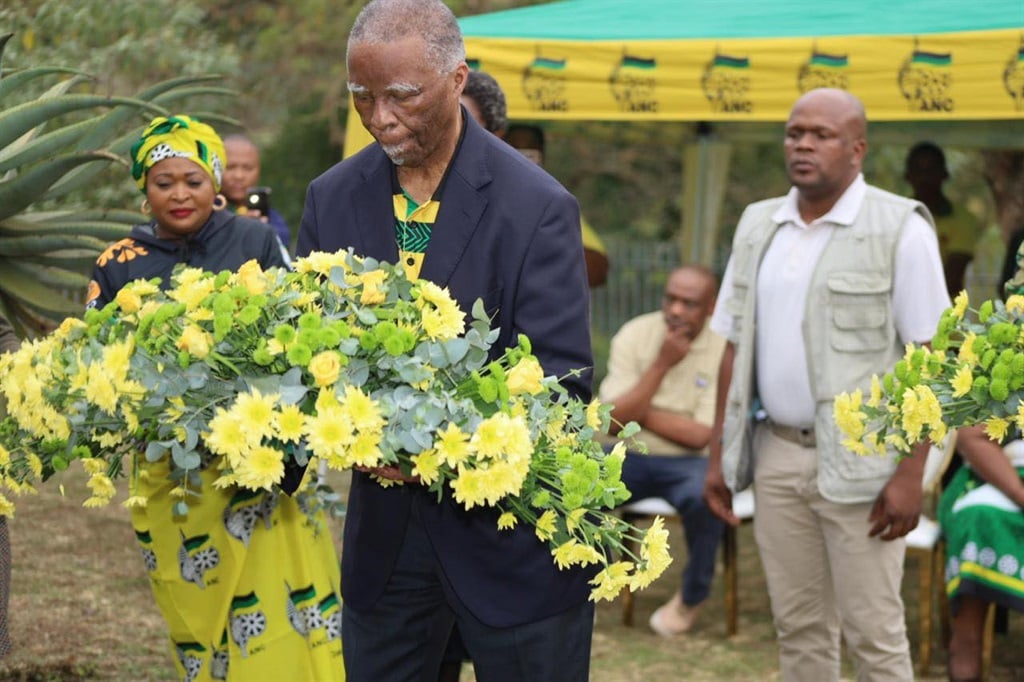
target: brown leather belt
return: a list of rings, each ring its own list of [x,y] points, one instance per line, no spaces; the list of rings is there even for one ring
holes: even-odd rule
[[[806,448],[812,448],[816,447],[816,438],[814,428],[801,428],[777,424],[773,422],[769,422],[769,426],[772,432],[777,436]]]

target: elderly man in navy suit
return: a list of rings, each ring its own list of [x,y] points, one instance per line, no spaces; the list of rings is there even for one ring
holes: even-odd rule
[[[591,367],[587,282],[576,199],[551,176],[469,118],[459,101],[468,73],[461,33],[453,14],[440,0],[373,0],[359,14],[349,38],[347,52],[349,83],[357,114],[377,142],[327,171],[309,185],[298,243],[298,255],[353,247],[357,254],[403,264],[410,276],[428,279],[448,288],[465,312],[480,298],[500,333],[494,347],[496,355],[526,333],[546,373],[563,376],[573,370]],[[355,472],[351,487],[342,556],[343,632],[347,678],[353,682],[387,680],[436,680],[445,644],[456,622],[473,660],[478,681],[586,681],[588,674],[594,606],[587,601],[590,570],[557,570],[547,548],[527,526],[499,534],[491,510],[466,512],[448,498],[439,501],[414,481],[385,489],[364,472]],[[590,370],[570,375],[565,384],[575,396],[590,398]],[[378,475],[398,478],[397,470],[375,470]]]

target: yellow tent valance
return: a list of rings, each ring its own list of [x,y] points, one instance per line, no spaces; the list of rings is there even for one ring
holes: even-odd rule
[[[469,65],[494,75],[507,95],[510,119],[662,121],[785,121],[794,100],[807,90],[822,86],[841,87],[861,97],[872,120],[1024,119],[1024,47],[1021,30],[994,30],[923,35],[849,36],[713,40],[571,41],[466,36]]]

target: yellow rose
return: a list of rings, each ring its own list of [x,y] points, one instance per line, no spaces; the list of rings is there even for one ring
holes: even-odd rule
[[[128,314],[136,312],[140,309],[142,302],[141,297],[132,290],[125,288],[121,288],[116,295],[115,299],[121,310]]]
[[[541,382],[544,377],[543,370],[535,357],[528,356],[521,359],[508,373],[507,383],[510,394],[515,395],[527,393],[532,395],[539,393],[544,389]]]
[[[183,331],[176,345],[178,349],[186,351],[198,359],[203,359],[209,354],[211,347],[211,336],[200,328],[193,325],[188,325]]]
[[[308,369],[310,373],[313,377],[317,385],[321,387],[330,385],[336,382],[339,376],[342,367],[339,353],[336,351],[324,351],[314,356],[309,362]]]
[[[256,295],[263,294],[267,288],[267,279],[262,269],[256,260],[250,260],[242,265],[239,269],[237,275],[238,279],[246,288],[250,294]]]

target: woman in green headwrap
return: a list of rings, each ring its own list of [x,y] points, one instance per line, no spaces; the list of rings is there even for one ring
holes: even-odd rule
[[[132,520],[158,606],[167,622],[179,675],[186,680],[234,679],[241,680],[269,679],[336,680],[345,677],[341,659],[339,573],[334,547],[322,513],[308,516],[293,496],[237,488],[217,489],[212,484],[216,473],[202,470],[202,495],[189,503],[188,517],[173,516],[174,492],[166,459],[140,463],[132,495],[148,498],[145,507],[132,507]],[[131,149],[133,177],[146,198],[142,207],[152,220],[134,227],[129,237],[112,245],[97,259],[87,305],[104,306],[130,280],[158,277],[166,284],[174,267],[180,263],[213,271],[236,269],[253,258],[264,268],[285,265],[271,226],[230,213],[218,193],[225,160],[223,143],[211,127],[184,115],[154,119]]]

